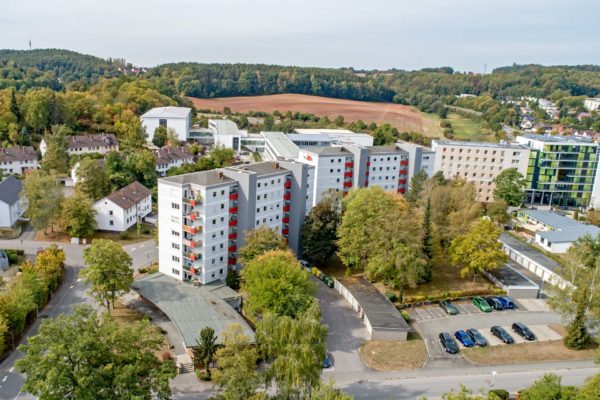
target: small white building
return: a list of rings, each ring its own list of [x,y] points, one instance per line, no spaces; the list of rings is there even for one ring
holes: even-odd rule
[[[21,217],[26,208],[26,203],[25,199],[21,197],[22,181],[12,176],[9,176],[0,183],[0,228],[10,228],[14,227],[19,217]]]
[[[29,146],[14,146],[12,147],[0,149],[0,168],[4,174],[18,174],[20,175],[29,170],[38,168],[37,154],[33,147]]]
[[[156,161],[156,170],[159,176],[166,176],[168,169],[175,167],[179,167],[185,164],[189,164],[194,162],[194,156],[188,151],[186,147],[180,146],[182,147],[165,147],[152,151]]]
[[[141,123],[145,129],[147,134],[147,139],[150,143],[153,138],[155,130],[160,126],[164,126],[168,129],[173,129],[176,133],[180,141],[185,141],[188,139],[191,126],[191,108],[168,106],[154,108],[144,114],[140,117]]]
[[[88,134],[69,136],[67,139],[67,153],[70,155],[77,155],[94,153],[98,153],[104,155],[112,151],[119,151],[119,145],[116,136],[113,134],[100,133],[102,134]],[[40,144],[40,151],[43,157],[47,151],[47,144],[43,138]]]
[[[329,137],[333,145],[352,145],[368,147],[369,146],[373,146],[373,136],[365,133],[358,133],[345,129],[310,129],[295,129],[295,133],[303,135],[325,135]]]
[[[600,98],[590,98],[584,100],[584,107],[589,111],[596,111],[600,110]]]
[[[94,204],[94,208],[96,212],[97,229],[102,230],[122,232],[127,230],[141,220],[152,211],[151,191],[147,188],[138,182],[134,182],[129,185],[101,199]]]

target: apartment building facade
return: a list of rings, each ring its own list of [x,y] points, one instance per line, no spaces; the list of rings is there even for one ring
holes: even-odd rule
[[[204,283],[225,279],[228,269],[237,266],[237,250],[245,243],[244,232],[263,226],[279,231],[287,240],[293,251],[299,251],[299,235],[305,207],[305,182],[299,181],[306,178],[306,168],[298,167],[300,172],[285,168],[277,162],[264,162],[200,172],[159,179],[158,186],[159,212],[159,270],[165,274],[181,280],[195,280]]]
[[[525,174],[527,183],[525,203],[529,205],[544,206],[573,207],[586,207],[591,203],[600,203],[600,186],[597,181],[598,175],[598,157],[599,146],[588,137],[576,136],[538,135],[531,134],[517,137],[517,142],[529,148],[530,152],[527,169]]]
[[[432,149],[435,153],[435,171],[442,171],[446,178],[461,178],[473,183],[476,189],[478,202],[491,202],[495,200],[493,194],[495,187],[494,180],[504,169],[515,168],[522,174],[526,176],[530,152],[529,148],[521,144],[509,143],[490,143],[449,141],[441,140],[432,142]]]

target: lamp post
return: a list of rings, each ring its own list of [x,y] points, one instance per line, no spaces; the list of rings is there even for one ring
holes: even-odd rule
[[[494,385],[495,376],[497,375],[497,371],[491,371],[492,378],[491,379],[490,387],[493,387]]]

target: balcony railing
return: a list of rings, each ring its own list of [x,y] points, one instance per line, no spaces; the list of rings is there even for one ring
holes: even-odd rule
[[[354,163],[353,165],[353,162],[347,162],[343,165],[347,168],[349,168],[353,167]]]
[[[184,252],[183,255],[184,257],[189,259],[193,261],[199,260],[202,258],[201,253],[197,252]]]
[[[193,221],[197,221],[195,220],[198,219],[199,215],[198,212],[192,212],[186,215],[185,214],[185,218],[187,218]]]
[[[237,250],[237,246],[235,245],[230,246],[228,248],[228,252],[232,253],[236,251]]]
[[[232,200],[237,200],[238,198],[238,193],[232,193],[229,195],[229,199]]]
[[[237,237],[237,233],[235,232],[230,233],[228,235],[228,239],[236,239]]]
[[[228,224],[228,226],[233,227],[233,226],[237,226],[238,223],[237,220],[230,220]]]
[[[408,170],[406,169],[402,169],[401,171],[400,169],[400,174],[402,175],[406,175],[408,174]]]
[[[291,188],[291,181],[287,181],[284,183],[284,187],[287,189]]]
[[[284,235],[288,235],[289,231],[288,229],[282,229],[282,234]]]
[[[285,212],[289,212],[291,207],[289,206],[291,205],[284,205],[283,207],[283,211]]]
[[[185,245],[191,248],[195,248],[200,247],[202,246],[202,242],[201,240],[187,239],[183,239],[182,241],[184,245]]]
[[[406,160],[402,160],[400,163],[401,166],[408,166],[408,161]]]
[[[237,260],[235,259],[237,258],[233,257],[228,259],[228,266],[230,266],[235,265]]]
[[[286,224],[288,224],[290,220],[289,217],[284,217],[283,219],[282,217],[282,222]]]
[[[345,187],[352,187],[352,182],[344,182],[343,185]]]
[[[351,172],[344,172],[344,177],[352,177],[353,175],[353,173]]]
[[[291,194],[289,193],[285,193],[283,197],[284,200],[290,200],[291,198]]]
[[[230,207],[229,209],[229,213],[232,214],[237,214],[238,210],[238,208],[236,207]]]
[[[202,232],[202,228],[201,226],[197,226],[183,225],[183,231],[190,234],[197,234]]]

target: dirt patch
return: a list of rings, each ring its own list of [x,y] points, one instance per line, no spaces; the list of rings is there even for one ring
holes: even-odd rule
[[[589,360],[594,359],[597,353],[597,344],[590,345],[589,348],[582,350],[572,350],[565,347],[562,340],[527,343],[522,343],[510,345],[503,345],[462,349],[461,352],[465,359],[473,363],[481,365],[495,365],[516,364],[555,361],[566,361]]]
[[[378,125],[388,123],[401,131],[409,131],[418,132],[430,137],[440,137],[442,133],[438,120],[427,115],[410,106],[390,103],[366,102],[296,94],[280,94],[274,95],[204,99],[190,97],[197,109],[210,109],[216,111],[221,111],[227,106],[234,112],[246,113],[250,111],[261,111],[270,113],[277,111],[284,113],[288,111],[314,114],[320,116],[326,116],[333,120],[339,115],[343,116],[345,121],[350,122],[361,120],[367,123],[374,122]]]
[[[567,336],[567,330],[565,326],[558,324],[549,324],[548,327],[563,337]]]
[[[408,341],[377,341],[375,340],[364,342],[360,349],[361,357],[366,366],[378,371],[392,371],[416,369],[420,368],[424,363],[427,357],[427,353],[424,342],[416,333],[410,333]]]

